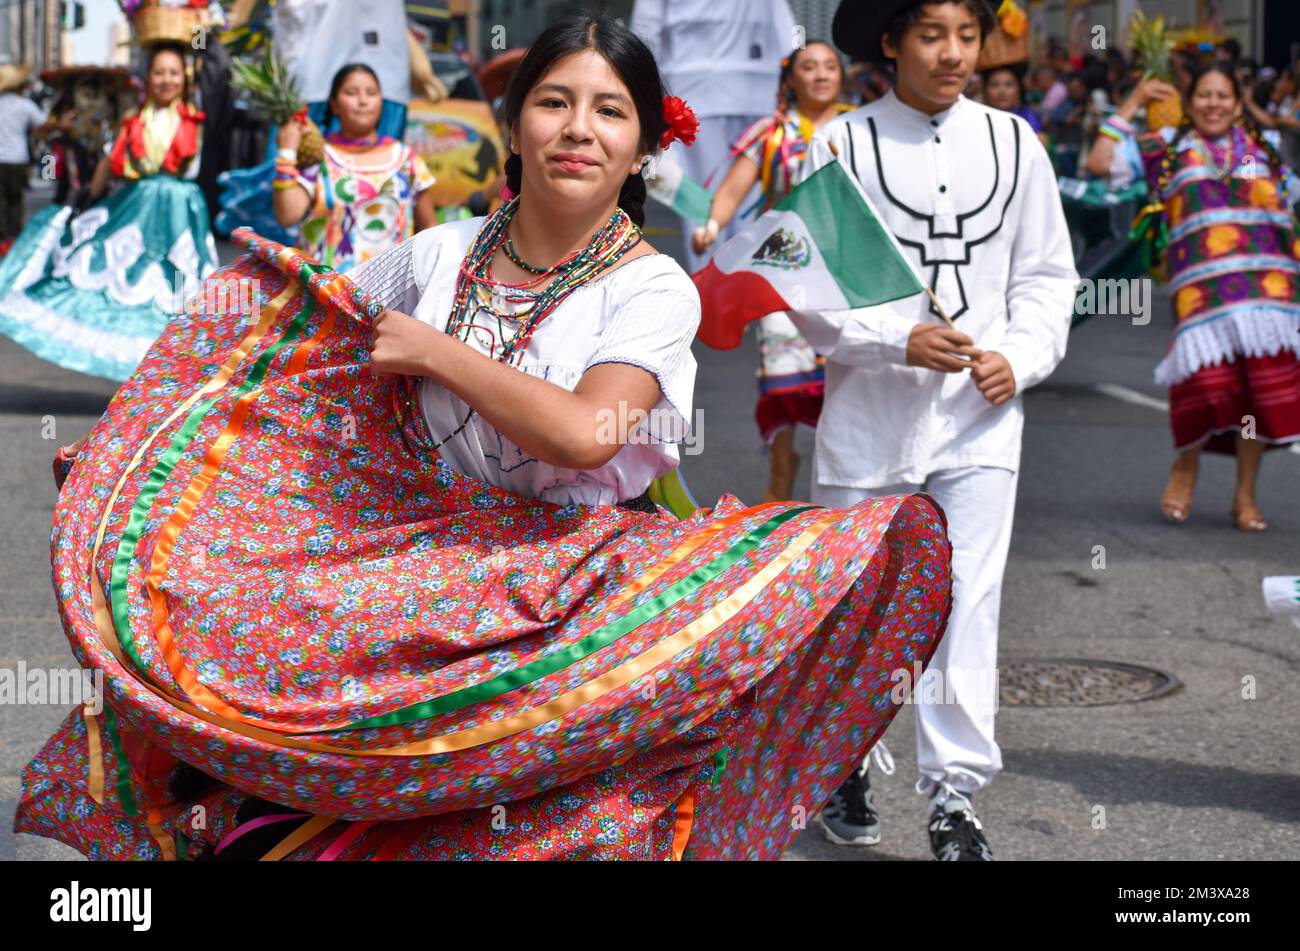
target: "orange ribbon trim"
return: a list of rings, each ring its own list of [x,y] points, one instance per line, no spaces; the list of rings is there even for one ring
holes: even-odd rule
[[[281,747],[356,757],[401,757],[424,756],[467,749],[520,733],[562,716],[637,679],[705,637],[746,607],[762,589],[802,554],[844,513],[835,510],[815,522],[784,549],[782,553],[714,608],[672,636],[608,672],[544,704],[517,715],[458,732],[395,747],[369,750],[350,749],[284,736],[252,726],[237,723],[169,695],[146,680],[138,683],[183,711],[230,732]],[[96,622],[107,647],[128,671],[126,659],[120,650],[97,574],[92,571],[90,577]]]
[[[199,681],[176,645],[169,621],[169,611],[162,584],[178,538],[192,517],[199,503],[213,482],[234,442],[242,433],[252,406],[264,391],[264,387],[256,387],[237,401],[226,427],[206,452],[203,467],[191,480],[171,516],[159,533],[145,580],[145,586],[151,606],[155,639],[177,683],[194,702],[236,720],[286,732],[300,730],[300,726],[274,724],[245,715]],[[333,311],[325,308],[327,316],[315,334],[294,353],[287,369],[289,377],[299,375],[313,352],[333,329],[335,322]],[[350,721],[343,721],[328,728],[344,727]]]
[[[682,861],[693,826],[695,814],[693,793],[687,792],[682,797],[677,804],[676,816],[673,845],[673,861]]]
[[[259,861],[270,862],[279,861],[307,843],[338,820],[332,817],[318,815],[313,817],[290,834],[261,858]]]

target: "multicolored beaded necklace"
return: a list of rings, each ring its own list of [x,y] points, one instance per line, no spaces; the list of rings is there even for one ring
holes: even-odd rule
[[[1218,155],[1219,150],[1214,143],[1208,140],[1196,129],[1192,133],[1195,137],[1194,146],[1208,169],[1215,178],[1225,181],[1234,174],[1238,166],[1244,162],[1248,149],[1244,135],[1238,126],[1233,126],[1228,133],[1228,142],[1223,149],[1223,158],[1220,162]]]
[[[482,308],[497,318],[500,347],[494,343],[492,357],[509,365],[522,356],[538,327],[578,288],[619,261],[642,241],[641,231],[621,208],[616,209],[607,224],[595,234],[584,248],[548,269],[519,265],[538,277],[517,285],[493,279],[491,263],[497,251],[509,241],[509,227],[519,207],[520,197],[515,197],[487,220],[461,266],[446,333],[468,343],[470,335],[475,329],[474,316]],[[472,407],[463,424],[432,448],[439,449],[464,431],[475,414]],[[519,326],[509,340],[505,340],[504,325],[507,320],[518,320]],[[499,299],[519,306],[504,314],[495,303]],[[552,276],[554,280],[539,292],[529,292],[529,288]]]

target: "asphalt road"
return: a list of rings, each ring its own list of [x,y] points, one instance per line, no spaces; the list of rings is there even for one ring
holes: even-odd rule
[[[1171,457],[1166,415],[1148,402],[1164,399],[1150,379],[1173,320],[1162,296],[1150,325],[1140,328],[1121,318],[1099,316],[1075,332],[1067,359],[1050,381],[1030,393],[1015,535],[1005,584],[1000,665],[1027,658],[1085,658],[1147,664],[1173,673],[1184,686],[1166,697],[1139,703],[1087,708],[1002,707],[997,723],[1005,771],[975,802],[998,859],[1267,859],[1300,858],[1300,630],[1265,613],[1259,583],[1268,574],[1300,574],[1300,454],[1275,451],[1266,460],[1259,498],[1273,529],[1262,537],[1239,534],[1227,520],[1233,482],[1230,459],[1207,458],[1191,522],[1178,528],[1162,522],[1157,503]],[[49,461],[58,442],[76,438],[94,422],[113,392],[112,384],[53,368],[0,338],[0,666],[64,666],[72,663],[49,583],[48,541],[54,494]],[[756,503],[765,484],[765,467],[753,423],[755,348],[751,342],[725,354],[698,347],[697,404],[704,413],[703,455],[686,458],[685,476],[700,502],[711,505],[724,491]],[[882,845],[861,851],[830,846],[813,828],[800,834],[787,859],[926,860],[925,802],[911,790],[915,765],[913,712],[904,708],[884,739],[898,762],[894,776],[874,776],[885,831]],[[60,707],[0,707],[0,859],[76,857],[61,845],[9,832],[20,770],[66,714]],[[801,433],[799,445],[806,458],[798,489],[807,493],[811,438]],[[1097,545],[1106,547],[1106,569],[1092,568]],[[675,239],[652,233],[650,240],[673,252]],[[1255,698],[1243,699],[1245,677],[1255,680]]]

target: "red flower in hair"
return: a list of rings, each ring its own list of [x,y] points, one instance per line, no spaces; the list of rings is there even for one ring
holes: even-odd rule
[[[660,141],[660,147],[665,150],[675,141],[680,141],[688,147],[692,146],[696,140],[700,124],[693,110],[681,98],[669,96],[664,98],[664,120],[668,127],[663,134]]]

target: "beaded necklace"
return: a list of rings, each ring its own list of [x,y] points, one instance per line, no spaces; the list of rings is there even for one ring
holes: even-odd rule
[[[1238,129],[1235,125],[1230,131],[1228,137],[1229,141],[1224,150],[1224,158],[1222,162],[1218,160],[1214,144],[1205,139],[1198,131],[1194,131],[1195,141],[1195,148],[1214,177],[1220,180],[1226,180],[1233,175],[1237,167],[1244,159],[1245,148],[1240,149],[1242,154],[1238,157],[1238,147],[1243,144],[1238,141],[1241,137]]]
[[[531,264],[522,259],[515,247],[512,237],[507,234],[502,249],[509,260],[522,270],[535,275],[541,276],[550,274],[558,265],[548,268],[542,268]]]
[[[510,364],[521,358],[538,327],[577,289],[601,272],[610,268],[641,242],[641,231],[621,208],[615,210],[609,221],[581,251],[544,272],[538,279],[518,284],[501,282],[493,279],[491,261],[508,239],[509,227],[519,207],[520,197],[515,197],[492,215],[484,225],[461,265],[446,333],[467,343],[475,328],[474,315],[483,308],[496,318],[497,333],[493,334],[492,357],[500,362]],[[433,449],[438,450],[464,431],[476,413],[471,407],[466,418],[456,430],[436,444]],[[505,339],[505,318],[522,318],[510,339]],[[496,304],[497,300],[526,305],[505,315]],[[541,291],[533,293],[526,290],[552,273],[555,279]]]

